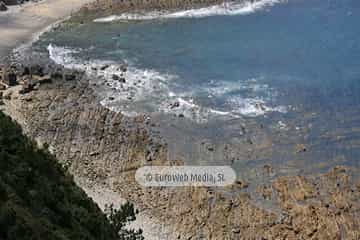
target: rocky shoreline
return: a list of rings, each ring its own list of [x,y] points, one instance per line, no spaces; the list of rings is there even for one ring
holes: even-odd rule
[[[12,86],[7,89],[0,90],[2,96],[0,109],[21,124],[25,133],[41,145],[47,144],[52,152],[73,175],[78,184],[99,203],[126,199],[134,202],[138,208],[144,224],[148,224],[148,231],[143,235],[149,239],[360,239],[360,180],[357,175],[360,170],[339,166],[324,174],[278,177],[259,186],[240,180],[226,189],[206,188],[146,188],[139,185],[134,178],[136,169],[145,165],[176,165],[183,164],[183,159],[169,160],[168,144],[153,130],[157,123],[145,115],[131,118],[107,109],[100,104],[89,77],[78,71],[67,69],[51,64],[47,66],[18,62],[11,71],[22,85]],[[79,14],[87,14],[104,5],[104,13],[137,9],[179,8],[184,1],[121,1],[114,5],[114,1],[107,1],[107,6],[100,1],[84,8]],[[247,191],[249,185],[254,188],[264,202],[272,204],[275,208],[267,208],[257,205],[256,199]],[[257,176],[267,179],[273,172],[272,166],[264,165]],[[256,142],[247,145],[256,145],[258,155],[265,148],[265,155],[270,148],[258,146]],[[248,155],[248,146],[239,150],[238,154]],[[306,151],[305,145],[299,145],[295,151]],[[205,1],[195,1],[196,7],[210,2]],[[188,7],[193,7],[193,1],[187,1]],[[29,89],[29,80],[34,78],[38,81],[32,82]],[[218,3],[223,1],[213,0],[209,3]]]
[[[123,198],[135,202],[143,216],[147,216],[149,221],[164,225],[152,236],[163,236],[157,239],[256,239],[262,237],[268,239],[359,239],[360,181],[351,176],[359,170],[338,166],[328,173],[311,176],[280,177],[257,188],[264,201],[270,201],[276,204],[278,211],[257,207],[250,194],[245,191],[249,183],[241,181],[225,190],[209,188],[144,188],[134,180],[135,169],[145,165],[161,165],[182,164],[181,160],[168,162],[166,143],[159,137],[151,133],[152,122],[145,116],[129,118],[109,110],[100,105],[86,76],[79,73],[50,66],[52,72],[43,72],[51,77],[51,81],[40,83],[35,90],[23,93],[20,86],[11,87],[3,92],[3,103],[2,110],[20,123],[27,134],[41,144],[48,144],[52,152],[75,177],[79,185],[89,189],[101,188],[113,191]],[[271,167],[264,165],[263,176],[271,174]],[[26,77],[26,71],[22,70],[22,77]],[[64,77],[71,75],[75,77]]]

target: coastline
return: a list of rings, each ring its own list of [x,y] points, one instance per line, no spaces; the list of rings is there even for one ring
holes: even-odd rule
[[[4,12],[0,12],[0,34],[2,38],[0,42],[0,60],[3,61],[13,51],[22,46],[31,44],[38,37],[43,33],[65,20],[80,9],[85,4],[92,2],[92,0],[45,0],[38,2],[31,3],[33,2],[18,6],[10,6],[8,11]]]
[[[329,228],[334,227],[330,234],[336,235],[337,226],[328,215],[337,214],[336,219],[347,229],[351,229],[352,222],[357,223],[356,218],[348,214],[352,200],[348,188],[355,189],[347,181],[348,169],[337,168],[332,172],[321,176],[323,180],[320,185],[318,179],[308,179],[301,177],[280,178],[261,187],[262,194],[279,202],[283,212],[280,217],[255,207],[249,196],[243,192],[237,196],[229,198],[211,189],[189,189],[176,191],[160,189],[147,189],[137,185],[132,178],[133,170],[144,164],[149,164],[148,155],[153,165],[166,162],[166,150],[160,147],[149,138],[144,126],[145,116],[128,120],[123,116],[103,108],[96,102],[87,82],[76,82],[45,85],[39,91],[21,96],[13,96],[11,100],[6,101],[7,113],[21,123],[29,135],[41,142],[50,143],[60,161],[71,161],[71,172],[78,178],[76,182],[100,205],[107,196],[112,200],[120,196],[140,204],[141,213],[146,211],[151,218],[144,220],[140,216],[140,221],[151,223],[157,219],[175,226],[179,233],[174,232],[173,238],[155,238],[157,232],[152,232],[154,238],[145,239],[196,239],[202,234],[212,239],[221,239],[225,237],[232,239],[239,239],[239,234],[246,236],[268,236],[272,237],[317,235],[322,234],[328,230],[325,225],[329,223]],[[39,32],[23,42],[29,42],[45,30],[39,28]],[[238,191],[244,184],[239,182],[238,186],[232,186],[234,191]],[[210,200],[216,203],[212,210],[207,204]],[[100,186],[94,184],[101,184],[107,188],[99,193]],[[204,226],[201,230],[200,235],[196,235],[199,225]],[[124,137],[120,142],[116,135],[120,133]],[[317,190],[316,186],[325,187],[321,184],[327,185],[325,189]],[[62,20],[54,19],[50,27]],[[335,187],[335,182],[341,182],[340,186]],[[70,100],[70,104],[64,104],[65,100]],[[324,197],[328,189],[331,194]],[[323,200],[317,195],[321,191]],[[147,149],[151,149],[151,154],[146,153]],[[331,208],[326,207],[329,201]],[[109,142],[111,146],[103,146]],[[321,216],[316,220],[311,218]],[[90,178],[94,182],[87,182]]]

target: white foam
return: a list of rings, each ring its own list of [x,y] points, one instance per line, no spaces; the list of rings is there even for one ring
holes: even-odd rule
[[[47,48],[49,55],[50,59],[54,61],[57,64],[62,65],[69,68],[80,68],[76,62],[72,55],[73,54],[77,52],[76,50],[67,48],[54,46],[51,43]]]
[[[283,106],[279,106],[273,107],[267,105],[266,101],[260,98],[245,98],[238,96],[237,97],[233,97],[231,98],[227,101],[228,105],[232,106],[233,110],[233,113],[239,113],[237,114],[253,117],[263,115],[269,112],[275,112],[286,113],[287,109]]]
[[[55,46],[50,44],[48,47],[49,56],[56,63],[68,68],[84,70],[90,76],[94,76],[98,85],[102,85],[105,91],[101,93],[103,98],[101,102],[102,105],[114,111],[123,113],[128,116],[136,116],[144,112],[161,112],[171,114],[182,115],[187,118],[199,123],[203,123],[214,117],[227,118],[237,117],[246,115],[252,117],[263,115],[269,112],[286,112],[286,107],[280,106],[272,107],[268,106],[267,101],[276,95],[276,91],[272,89],[267,85],[258,83],[258,79],[250,79],[246,81],[231,82],[217,81],[212,87],[206,88],[199,88],[211,97],[227,100],[224,109],[214,109],[210,107],[206,107],[201,104],[196,102],[195,98],[199,94],[196,90],[177,93],[170,91],[169,86],[169,82],[177,78],[176,75],[161,73],[153,69],[140,69],[135,67],[129,62],[127,62],[128,66],[125,74],[121,71],[120,64],[115,62],[94,60],[92,61],[83,61],[73,55],[81,53],[81,49],[73,49]],[[241,91],[250,91],[256,96],[262,95],[264,98],[254,97],[255,98],[241,96]],[[113,79],[114,75],[121,77],[125,77],[126,83]],[[178,102],[178,106],[173,107],[174,102]]]
[[[238,15],[242,15],[249,14],[261,9],[274,5],[274,4],[283,2],[286,0],[262,0],[251,3],[251,2],[238,3],[234,2],[226,3],[203,8],[174,12],[161,11],[157,11],[142,13],[126,13],[119,15],[112,15],[107,17],[94,19],[94,22],[105,23],[103,22],[122,21],[131,21],[163,19],[182,18],[201,18],[213,16]]]

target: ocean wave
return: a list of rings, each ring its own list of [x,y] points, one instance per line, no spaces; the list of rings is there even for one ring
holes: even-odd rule
[[[169,101],[165,102],[160,106],[159,111],[164,113],[177,115],[178,116],[182,116],[186,118],[190,119],[198,123],[205,123],[209,121],[209,119],[216,118],[232,118],[237,117],[229,112],[222,111],[213,109],[208,107],[201,106],[201,105],[196,103],[192,97],[183,97],[178,97],[174,99],[169,99]]]
[[[260,98],[245,98],[238,96],[237,97],[233,97],[227,100],[227,104],[233,108],[233,113],[236,114],[236,113],[245,116],[254,117],[262,115],[264,115],[269,112],[275,112],[286,113],[287,111],[286,107],[284,106],[277,106],[273,107],[269,106],[268,105],[266,101]]]
[[[50,44],[47,49],[50,57],[54,62],[67,68],[77,69],[85,71],[96,83],[103,91],[98,91],[102,98],[101,104],[106,107],[114,111],[119,112],[131,117],[144,113],[160,112],[184,117],[199,123],[205,123],[213,118],[229,119],[244,116],[254,117],[266,114],[268,112],[286,112],[286,108],[281,106],[272,107],[268,105],[268,101],[276,95],[276,91],[272,89],[267,85],[258,83],[258,79],[254,78],[246,81],[230,82],[219,81],[215,82],[210,82],[210,87],[202,87],[196,88],[200,91],[204,91],[209,98],[225,99],[225,105],[217,108],[205,106],[196,98],[203,93],[197,90],[180,92],[175,92],[169,86],[169,82],[177,79],[178,76],[167,73],[162,73],[153,69],[143,69],[135,67],[128,61],[126,61],[127,67],[126,73],[122,69],[123,63],[99,60],[83,61],[80,56],[83,50],[56,46]],[[249,92],[256,97],[247,96]]]
[[[107,17],[94,19],[94,22],[103,23],[107,22],[120,21],[131,21],[163,19],[182,18],[201,18],[213,16],[238,15],[243,15],[252,13],[256,11],[260,10],[278,3],[284,2],[286,0],[259,0],[261,1],[249,2],[251,1],[240,3],[233,2],[225,3],[221,4],[203,8],[175,12],[161,11],[157,11],[142,13],[126,13],[119,15],[112,15]]]

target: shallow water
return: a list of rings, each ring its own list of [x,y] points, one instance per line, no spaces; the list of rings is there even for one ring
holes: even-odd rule
[[[43,36],[34,46],[38,51],[49,51],[51,58],[64,65],[85,69],[96,76],[101,87],[102,103],[112,109],[133,115],[145,112],[151,114],[163,126],[158,130],[171,141],[170,148],[176,157],[180,155],[190,163],[232,163],[240,175],[258,177],[256,169],[266,164],[275,165],[279,173],[298,173],[302,171],[319,171],[338,164],[359,166],[360,126],[360,28],[356,27],[360,19],[360,2],[355,0],[296,0],[270,5],[265,5],[252,11],[240,11],[236,14],[231,13],[213,14],[175,18],[165,18],[137,21],[92,22],[81,25],[66,25]],[[112,79],[113,74],[120,74],[118,67],[124,62],[129,65],[125,84]],[[224,149],[228,145],[242,153],[226,156]],[[306,152],[298,154],[294,148],[299,143],[307,145]],[[209,153],[207,142],[215,145],[216,150]],[[111,66],[104,71],[99,71],[99,67],[107,63]],[[250,146],[254,145],[267,145],[263,148]],[[249,148],[249,154],[244,154],[244,148]]]

